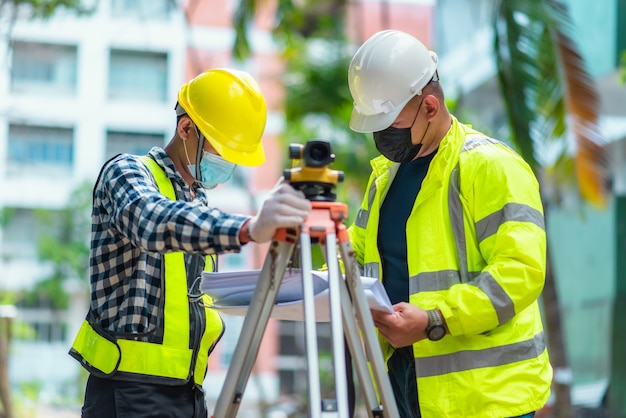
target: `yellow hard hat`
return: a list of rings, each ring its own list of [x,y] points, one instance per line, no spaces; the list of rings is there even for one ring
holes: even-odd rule
[[[205,71],[181,87],[178,94],[178,103],[194,122],[200,131],[223,158],[235,164],[250,166],[260,165],[266,160],[261,138],[265,128],[267,112],[265,99],[257,83],[251,75],[243,71],[219,68]]]

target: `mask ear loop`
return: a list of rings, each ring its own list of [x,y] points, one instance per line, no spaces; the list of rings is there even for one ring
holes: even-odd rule
[[[201,182],[204,180],[201,176],[200,165],[201,160],[203,155],[203,147],[204,137],[203,135],[196,126],[194,126],[196,130],[198,138],[198,145],[195,169],[196,167],[196,179]]]

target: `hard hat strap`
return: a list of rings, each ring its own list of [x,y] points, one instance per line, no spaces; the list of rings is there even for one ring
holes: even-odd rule
[[[177,102],[175,108],[176,116],[179,117],[183,115],[187,114],[187,113],[183,107]]]

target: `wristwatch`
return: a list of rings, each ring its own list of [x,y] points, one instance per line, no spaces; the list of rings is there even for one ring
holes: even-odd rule
[[[442,339],[445,335],[447,331],[443,323],[439,310],[434,309],[426,311],[428,315],[428,324],[426,329],[426,333],[429,340],[433,341],[437,341]]]

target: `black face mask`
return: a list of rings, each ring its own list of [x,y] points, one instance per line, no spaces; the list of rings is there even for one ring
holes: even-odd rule
[[[423,100],[419,106],[411,126],[406,128],[401,128],[389,127],[381,131],[375,132],[373,134],[374,139],[377,150],[384,156],[390,160],[395,162],[404,163],[412,161],[421,149],[423,140],[429,125],[428,125],[420,143],[416,144],[412,144],[412,139],[411,130],[419,113]]]
[[[378,151],[391,161],[403,163],[412,161],[419,152],[423,144],[412,144],[411,128],[396,128],[390,127],[385,130],[373,133],[375,144]]]

